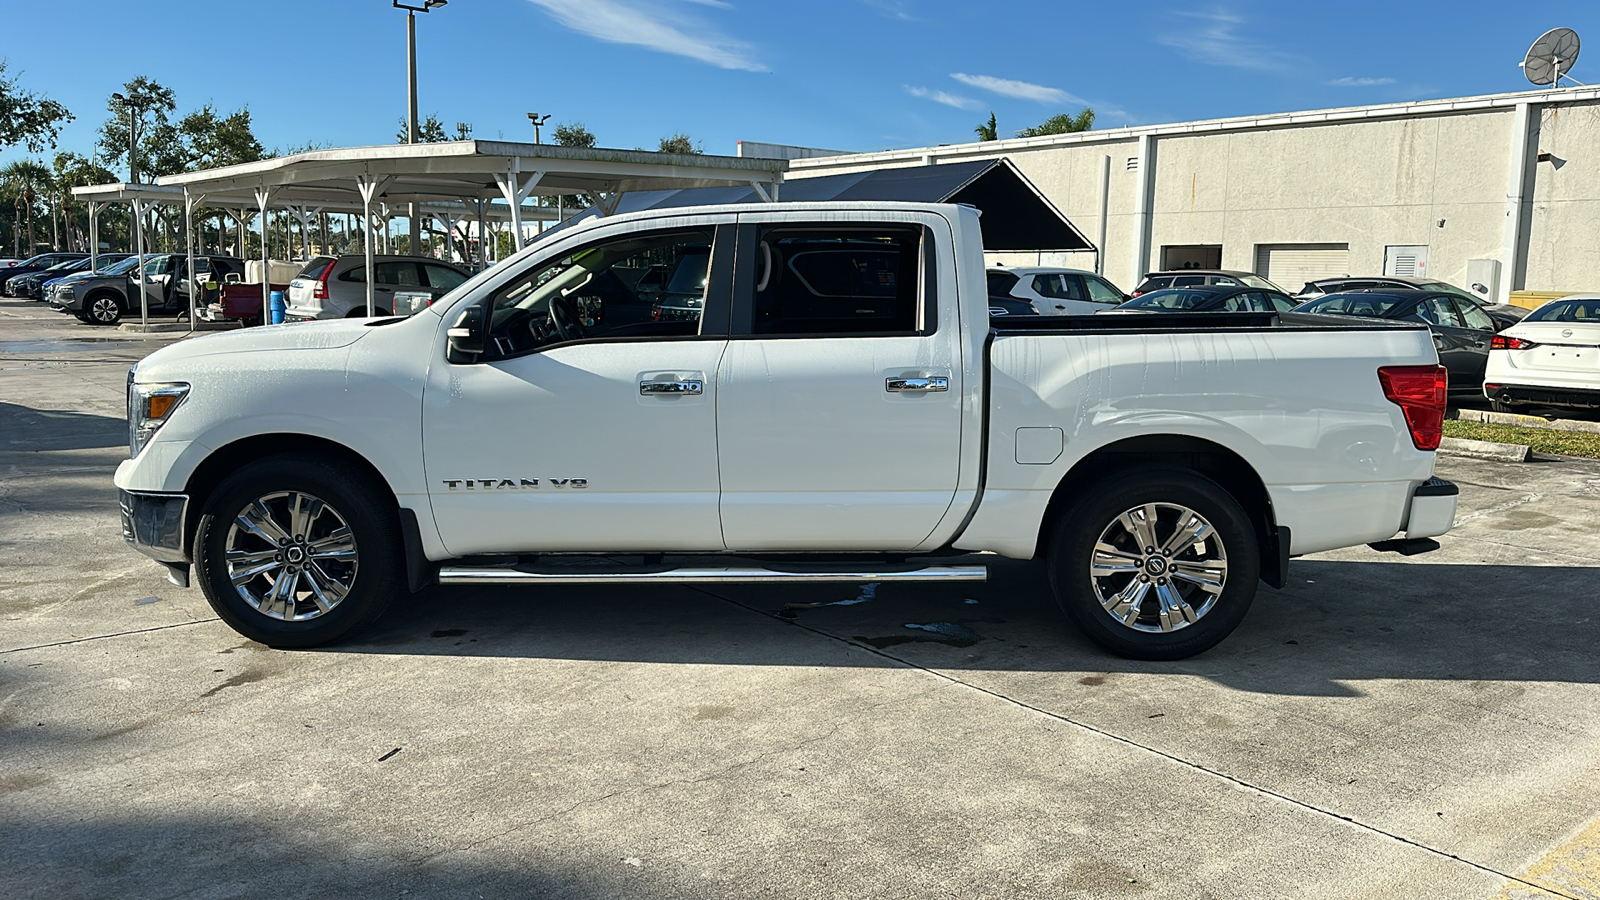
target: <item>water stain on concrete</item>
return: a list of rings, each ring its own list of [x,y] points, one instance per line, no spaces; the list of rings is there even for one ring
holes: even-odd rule
[[[716,705],[703,705],[695,708],[691,719],[698,721],[723,719],[732,715],[735,711],[735,707]]]
[[[51,776],[40,773],[30,773],[18,775],[0,776],[0,795],[14,793],[49,784],[56,780]]]
[[[212,697],[224,690],[230,688],[261,681],[271,677],[272,673],[259,669],[249,669],[230,677],[223,682],[200,695],[200,699]]]
[[[1497,530],[1514,531],[1548,527],[1562,524],[1562,520],[1552,516],[1528,510],[1511,510],[1504,513],[1493,521],[1489,523],[1489,527]]]
[[[1078,679],[1079,685],[1092,686],[1099,686],[1105,684],[1107,679],[1105,675],[1092,675]]]

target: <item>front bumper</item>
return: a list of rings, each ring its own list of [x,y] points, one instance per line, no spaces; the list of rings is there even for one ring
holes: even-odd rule
[[[160,563],[166,568],[169,581],[179,587],[189,587],[189,557],[184,546],[186,512],[189,498],[181,494],[155,494],[118,491],[124,540],[136,550]]]
[[[1459,488],[1453,483],[1436,477],[1432,477],[1414,489],[1404,535],[1409,540],[1433,537],[1447,533],[1453,526],[1459,499]]]

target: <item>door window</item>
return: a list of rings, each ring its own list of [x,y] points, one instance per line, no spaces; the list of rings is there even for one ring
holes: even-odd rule
[[[1222,308],[1227,311],[1250,311],[1256,308],[1252,301],[1250,293],[1240,293],[1227,298],[1224,302]]]
[[[1053,299],[1083,300],[1082,291],[1077,276],[1055,273],[1035,275],[1033,282],[1033,289],[1041,296]]]
[[[411,261],[392,261],[378,263],[375,267],[375,276],[377,283],[382,284],[404,286],[422,286],[417,264]]]
[[[1431,297],[1420,301],[1417,305],[1415,315],[1424,321],[1434,325],[1450,327],[1460,327],[1460,323],[1451,307],[1447,298]]]
[[[747,316],[748,328],[741,322],[740,332],[761,335],[817,336],[847,334],[918,334],[924,321],[931,322],[931,291],[922,280],[923,230],[913,226],[868,226],[843,228],[764,228],[757,236],[753,285],[748,297],[741,297],[741,315]]]
[[[1087,290],[1089,301],[1100,303],[1119,304],[1125,301],[1121,293],[1099,278],[1086,276],[1083,279]]]
[[[1473,302],[1457,298],[1452,298],[1458,313],[1468,328],[1480,331],[1492,332],[1496,329],[1492,318]]]
[[[580,248],[558,259],[542,262],[497,292],[490,301],[489,336],[484,360],[500,359],[536,351],[554,344],[596,339],[692,337],[700,333],[703,314],[710,291],[713,232],[707,229],[631,236]],[[638,271],[663,265],[669,273],[664,290],[643,296],[635,290]]]
[[[430,287],[438,291],[450,291],[467,280],[467,276],[449,267],[432,264],[422,264]]]

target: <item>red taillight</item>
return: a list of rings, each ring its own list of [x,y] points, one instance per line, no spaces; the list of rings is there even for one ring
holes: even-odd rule
[[[1402,408],[1414,444],[1418,450],[1437,450],[1442,437],[1442,424],[1447,404],[1447,370],[1442,366],[1387,366],[1378,368],[1378,376],[1386,397]]]
[[[1515,337],[1510,337],[1500,334],[1496,334],[1491,339],[1490,350],[1519,350],[1532,349],[1538,345],[1534,342]]]
[[[324,300],[329,298],[327,281],[336,262],[331,260],[319,276],[315,286],[313,295],[314,299]]]

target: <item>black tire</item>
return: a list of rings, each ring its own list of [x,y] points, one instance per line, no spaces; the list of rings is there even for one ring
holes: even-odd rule
[[[195,538],[195,563],[199,585],[213,609],[229,626],[249,639],[277,648],[305,648],[329,643],[372,623],[405,588],[403,547],[394,502],[387,487],[366,473],[352,470],[334,458],[313,454],[281,454],[249,463],[225,479],[205,502]],[[265,553],[274,544],[234,525],[257,500],[285,494],[319,500],[325,505],[312,522],[300,544],[307,552],[319,543],[334,540],[329,525],[345,524],[354,540],[349,542],[350,560],[323,560],[313,576],[311,560],[296,568],[281,557],[274,574],[257,575],[237,589],[231,579],[226,556],[231,539],[239,552]],[[317,601],[327,584],[348,576],[347,591],[326,610]],[[298,599],[279,607],[270,603],[270,586],[281,577]],[[287,508],[288,499],[268,500],[269,511]],[[308,617],[293,621],[281,614],[288,609]],[[277,617],[261,609],[258,603],[279,611]],[[258,602],[249,601],[240,591],[250,593]]]
[[[122,304],[115,296],[107,294],[98,294],[85,299],[83,303],[83,315],[86,321],[93,325],[109,326],[117,324],[123,316]]]
[[[1162,467],[1128,469],[1097,481],[1060,517],[1052,534],[1048,555],[1051,585],[1060,607],[1089,638],[1112,653],[1135,659],[1174,660],[1190,657],[1216,646],[1239,625],[1254,598],[1260,575],[1260,544],[1248,514],[1230,494],[1214,482],[1190,470]],[[1131,544],[1135,534],[1121,525],[1123,515],[1138,513],[1136,524],[1147,520],[1148,505],[1155,505],[1157,545],[1173,536],[1183,509],[1196,514],[1211,526],[1207,536],[1172,554],[1145,554]],[[1105,537],[1122,555],[1098,553],[1103,566],[1126,570],[1091,575],[1100,540]],[[1191,577],[1204,566],[1221,590],[1209,591]],[[1163,596],[1184,600],[1164,617]],[[1113,617],[1113,608],[1123,608],[1132,625]],[[1124,593],[1138,598],[1127,604],[1115,603]],[[1215,577],[1220,552],[1222,578]],[[1182,564],[1182,577],[1172,577]],[[1102,605],[1101,596],[1114,598]]]

